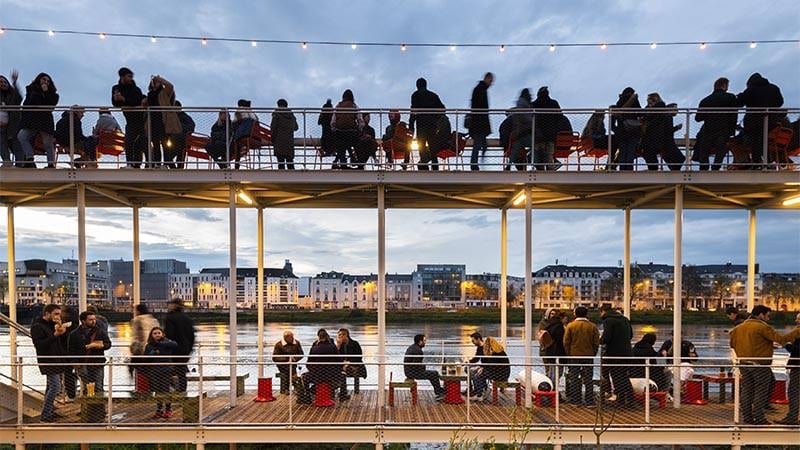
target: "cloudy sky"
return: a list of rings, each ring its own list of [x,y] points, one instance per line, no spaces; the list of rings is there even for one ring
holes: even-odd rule
[[[64,104],[106,105],[120,65],[131,67],[143,85],[151,73],[171,79],[184,106],[234,105],[237,98],[252,98],[254,105],[271,106],[282,96],[293,106],[319,107],[326,98],[338,98],[344,88],[352,88],[360,107],[408,106],[416,77],[425,76],[448,107],[466,107],[474,84],[486,70],[496,73],[496,83],[490,91],[490,105],[499,108],[510,106],[521,88],[547,85],[563,107],[605,106],[615,101],[617,93],[629,84],[642,94],[658,91],[666,101],[694,107],[720,75],[731,79],[731,91],[741,91],[748,76],[756,70],[781,87],[788,106],[800,106],[800,49],[799,45],[713,46],[701,51],[695,47],[590,48],[528,49],[423,49],[326,47],[272,46],[213,42],[203,48],[197,41],[161,41],[24,34],[8,32],[0,37],[0,72],[18,68],[25,85],[41,70],[52,74]],[[312,40],[419,42],[563,42],[797,39],[800,7],[796,0],[761,2],[737,1],[606,1],[538,2],[428,1],[374,2],[349,0],[273,2],[54,1],[2,0],[0,26],[179,35]],[[309,275],[325,269],[367,273],[376,269],[376,213],[368,210],[340,211],[274,210],[267,215],[268,265],[275,266],[290,258],[298,274]],[[388,271],[408,272],[418,263],[466,263],[470,272],[499,271],[499,211],[399,211],[388,211]],[[622,254],[622,213],[618,211],[535,211],[534,216],[534,267],[555,262],[616,265]],[[214,210],[144,210],[141,219],[143,258],[183,258],[194,269],[227,265],[227,212]],[[685,218],[684,261],[691,263],[746,262],[746,212],[686,211]],[[20,208],[17,213],[17,257],[58,259],[76,254],[76,217],[72,210]],[[758,260],[764,271],[800,271],[800,212],[767,211],[759,213]],[[130,211],[90,209],[88,213],[89,259],[130,257]],[[672,262],[672,212],[634,211],[632,253],[636,261]],[[255,265],[255,213],[242,210],[239,217],[239,264]],[[510,273],[523,274],[521,214],[510,213]],[[198,131],[209,132],[211,117],[197,117]],[[5,256],[5,222],[0,220],[0,250]],[[584,119],[572,118],[577,129]]]

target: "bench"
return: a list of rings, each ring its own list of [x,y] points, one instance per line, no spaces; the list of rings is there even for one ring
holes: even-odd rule
[[[413,379],[405,379],[405,381],[399,382],[401,381],[395,382],[391,380],[391,374],[390,372],[389,390],[388,394],[388,398],[389,406],[392,407],[394,406],[394,389],[401,389],[405,388],[410,390],[412,402],[413,407],[417,405],[418,401],[417,382]]]
[[[238,374],[236,377],[236,393],[237,397],[242,396],[245,391],[245,380],[249,378],[249,374]],[[212,382],[217,381],[230,381],[230,375],[203,375],[203,382],[210,381]],[[187,375],[187,381],[194,382],[199,382],[200,378],[199,375]]]
[[[182,409],[184,423],[199,423],[199,395],[175,392],[167,393],[158,393],[116,392],[111,398],[112,403],[121,404],[153,403],[158,402],[180,404]],[[107,391],[91,396],[83,396],[75,399],[80,405],[80,414],[82,422],[87,423],[103,422],[106,412],[105,407],[108,403],[109,397]],[[206,397],[205,392],[202,397]]]
[[[535,406],[540,407],[555,407],[557,391],[543,391],[535,390],[533,393],[533,397]]]
[[[503,390],[513,388],[515,389],[515,404],[520,407],[522,399],[522,391],[523,387],[519,382],[505,381],[498,381],[492,380],[492,404],[497,406],[498,402],[498,389]]]
[[[665,408],[667,401],[667,392],[661,391],[649,391],[649,399],[656,399],[658,403],[659,408]],[[634,392],[634,397],[638,400],[644,402],[645,397],[644,393]]]

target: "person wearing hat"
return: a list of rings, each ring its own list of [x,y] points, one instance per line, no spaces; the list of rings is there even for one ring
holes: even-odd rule
[[[534,164],[537,170],[554,170],[558,167],[554,164],[555,143],[558,132],[558,122],[561,115],[554,112],[539,112],[534,115],[535,123],[535,128],[533,159]],[[558,102],[549,96],[549,90],[547,86],[542,86],[537,92],[537,98],[531,103],[531,107],[538,110],[547,109],[559,110],[560,106]]]
[[[123,67],[118,70],[119,82],[112,87],[112,106],[123,108],[123,114],[126,120],[125,135],[125,154],[128,167],[139,168],[144,154],[147,150],[147,139],[145,129],[146,113],[142,111],[136,111],[130,109],[146,106],[146,97],[134,81],[134,74],[128,67]]]
[[[172,353],[178,357],[173,358],[173,362],[180,365],[173,366],[175,376],[177,376],[177,382],[175,388],[176,392],[185,392],[187,383],[186,376],[188,369],[186,365],[193,350],[195,339],[195,328],[192,320],[184,311],[183,299],[175,298],[169,303],[169,311],[166,315],[164,333],[166,337],[174,341],[178,344],[177,349]]]

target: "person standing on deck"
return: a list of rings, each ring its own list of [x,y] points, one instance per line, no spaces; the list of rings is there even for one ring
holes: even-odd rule
[[[473,142],[473,146],[470,161],[470,166],[471,170],[475,171],[479,170],[478,160],[480,156],[485,155],[487,150],[487,136],[491,134],[491,127],[490,118],[487,112],[489,108],[488,95],[488,90],[492,85],[494,81],[494,76],[491,72],[487,72],[474,88],[471,95],[471,111],[465,127],[469,130],[469,134]]]

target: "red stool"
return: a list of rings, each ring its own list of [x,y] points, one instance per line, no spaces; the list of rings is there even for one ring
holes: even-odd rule
[[[536,390],[538,391],[534,391],[533,396],[535,406],[540,407],[555,407],[555,404],[557,392],[555,391],[540,391]],[[546,398],[547,402],[544,402]]]
[[[703,398],[703,381],[701,380],[690,379],[690,380],[685,381],[685,391],[682,398],[682,403],[686,404],[703,405],[708,404],[707,400]]]
[[[271,376],[266,378],[258,378],[258,388],[257,395],[254,399],[255,402],[270,402],[275,400],[272,391],[272,380]]]
[[[332,393],[330,385],[327,383],[317,383],[315,386],[315,397],[313,405],[319,407],[330,407],[335,406],[335,402],[332,398]]]
[[[522,392],[523,388],[520,383],[516,382],[500,381],[493,380],[492,389],[492,404],[497,406],[498,402],[498,389],[502,389],[515,388],[515,402],[516,406],[521,406],[522,402]]]
[[[789,402],[787,397],[786,380],[775,380],[772,392],[770,398],[770,403],[777,404],[788,404]]]
[[[666,396],[667,392],[657,391],[650,391],[649,394],[650,399],[657,399],[659,408],[665,408],[667,399]],[[634,397],[638,400],[644,402],[644,393],[640,393],[634,392]]]
[[[136,370],[135,375],[135,392],[140,393],[146,393],[150,391],[149,384],[149,379],[145,373],[140,370]]]

